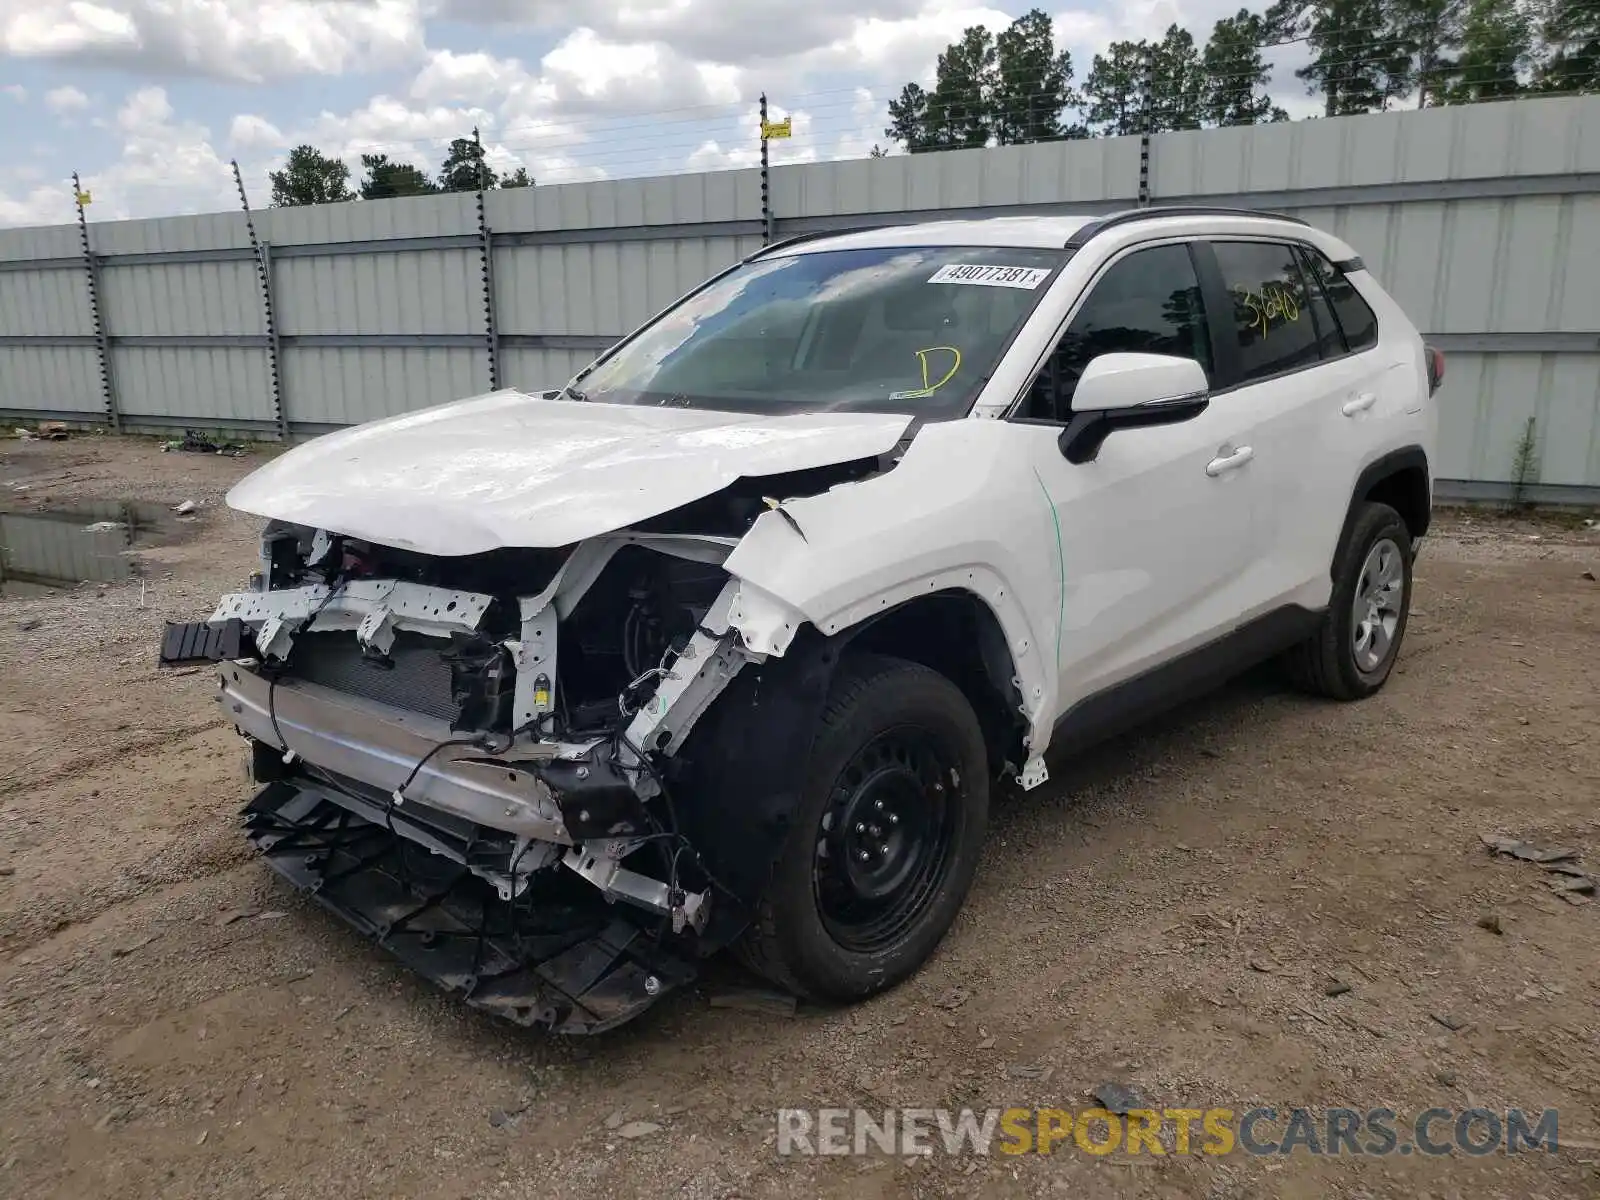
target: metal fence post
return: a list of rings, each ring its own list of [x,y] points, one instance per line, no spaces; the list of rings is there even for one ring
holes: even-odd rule
[[[474,126],[473,137],[477,152],[478,188],[476,194],[476,206],[480,247],[484,310],[486,322],[485,333],[488,358],[490,391],[499,390],[499,374],[500,346],[495,307],[493,268],[493,241],[486,217],[485,190],[485,164],[479,130]]]
[[[269,374],[274,424],[280,439],[287,440],[289,436],[289,423],[284,403],[279,361],[280,343],[275,319],[270,271],[270,258],[268,248],[258,240],[240,169],[236,159],[231,164],[245,219],[249,239],[257,267],[266,333]]]
[[[1140,164],[1138,194],[1138,208],[1148,207],[1150,200],[1150,151],[1153,120],[1152,107],[1152,93],[1155,81],[1154,72],[1153,54],[1147,47],[1142,66],[1144,79],[1140,136]]]
[[[120,431],[120,414],[117,400],[109,342],[100,300],[98,262],[92,251],[86,222],[85,197],[78,173],[74,172],[72,179],[82,250],[85,264],[88,300],[101,373],[103,402],[108,422],[113,432]]]
[[[764,91],[760,96],[760,113],[761,131],[760,150],[760,178],[763,233],[763,245],[770,245],[773,234],[773,217],[770,202],[769,148],[767,135],[768,117],[768,101]]]
[[[263,306],[268,342],[269,365],[274,393],[274,416],[280,437],[288,438],[290,430],[281,370],[281,338],[276,315],[276,303],[270,242],[260,242],[258,248],[259,263],[262,276]]]

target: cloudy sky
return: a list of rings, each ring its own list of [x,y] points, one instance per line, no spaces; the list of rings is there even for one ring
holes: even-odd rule
[[[94,195],[93,219],[227,209],[236,206],[228,162],[239,159],[255,204],[266,204],[266,175],[288,147],[306,140],[357,165],[361,152],[385,151],[436,171],[448,141],[479,126],[497,169],[524,165],[542,183],[749,165],[757,156],[752,113],[763,89],[777,114],[793,113],[796,137],[781,147],[780,160],[858,157],[883,138],[886,102],[908,79],[930,80],[936,54],[970,24],[999,30],[1029,5],[1009,0],[805,0],[122,0],[0,0],[0,226],[73,220],[68,178],[77,169]],[[1202,43],[1215,19],[1239,8],[1239,0],[1083,0],[1083,8],[1048,8],[1080,82],[1094,53],[1114,39],[1156,36],[1174,21],[1188,26]],[[1313,107],[1283,61],[1272,91],[1297,116]]]

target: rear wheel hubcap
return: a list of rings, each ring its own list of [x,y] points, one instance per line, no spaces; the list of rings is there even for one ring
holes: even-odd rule
[[[1358,578],[1352,609],[1352,653],[1357,667],[1365,674],[1375,673],[1392,653],[1405,597],[1404,561],[1400,548],[1391,538],[1378,539],[1369,551]]]

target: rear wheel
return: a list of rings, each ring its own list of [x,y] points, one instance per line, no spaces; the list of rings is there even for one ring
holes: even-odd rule
[[[740,944],[741,956],[756,970],[797,994],[828,1001],[866,997],[907,977],[929,957],[959,912],[977,865],[987,820],[988,788],[986,750],[977,718],[961,692],[943,676],[919,664],[880,656],[857,656],[842,663],[815,739],[799,812],[756,919]]]
[[[1341,700],[1356,700],[1371,695],[1384,685],[1392,669],[1406,628],[1411,594],[1413,550],[1407,526],[1394,508],[1379,503],[1363,503],[1334,567],[1334,583],[1330,606],[1315,634],[1288,653],[1286,660],[1291,677],[1303,690]]]

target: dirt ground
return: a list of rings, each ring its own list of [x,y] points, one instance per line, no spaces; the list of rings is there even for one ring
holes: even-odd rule
[[[85,437],[66,443],[0,443],[0,505],[42,505],[82,498],[196,499],[200,515],[140,557],[145,579],[0,602],[0,1194],[23,1197],[1019,1196],[1280,1197],[1600,1197],[1600,903],[1563,903],[1539,865],[1490,855],[1479,836],[1496,831],[1600,859],[1600,532],[1580,519],[1446,514],[1420,557],[1412,622],[1396,675],[1377,699],[1347,707],[1295,697],[1266,670],[1054,771],[1049,785],[999,805],[974,893],[936,958],[906,985],[851,1011],[802,1008],[793,1018],[710,1007],[706,990],[737,979],[731,966],[613,1035],[559,1040],[494,1023],[432,990],[295,894],[245,851],[236,816],[248,792],[240,740],[213,707],[207,673],[158,674],[153,665],[161,620],[202,615],[253,568],[256,524],[221,505],[226,486],[257,461],[161,453],[156,442]],[[791,1158],[774,1151],[777,1106],[1059,1106],[1078,1110],[1109,1079],[1168,1107],[1559,1109],[1560,1154],[1418,1157],[1095,1156]]]

